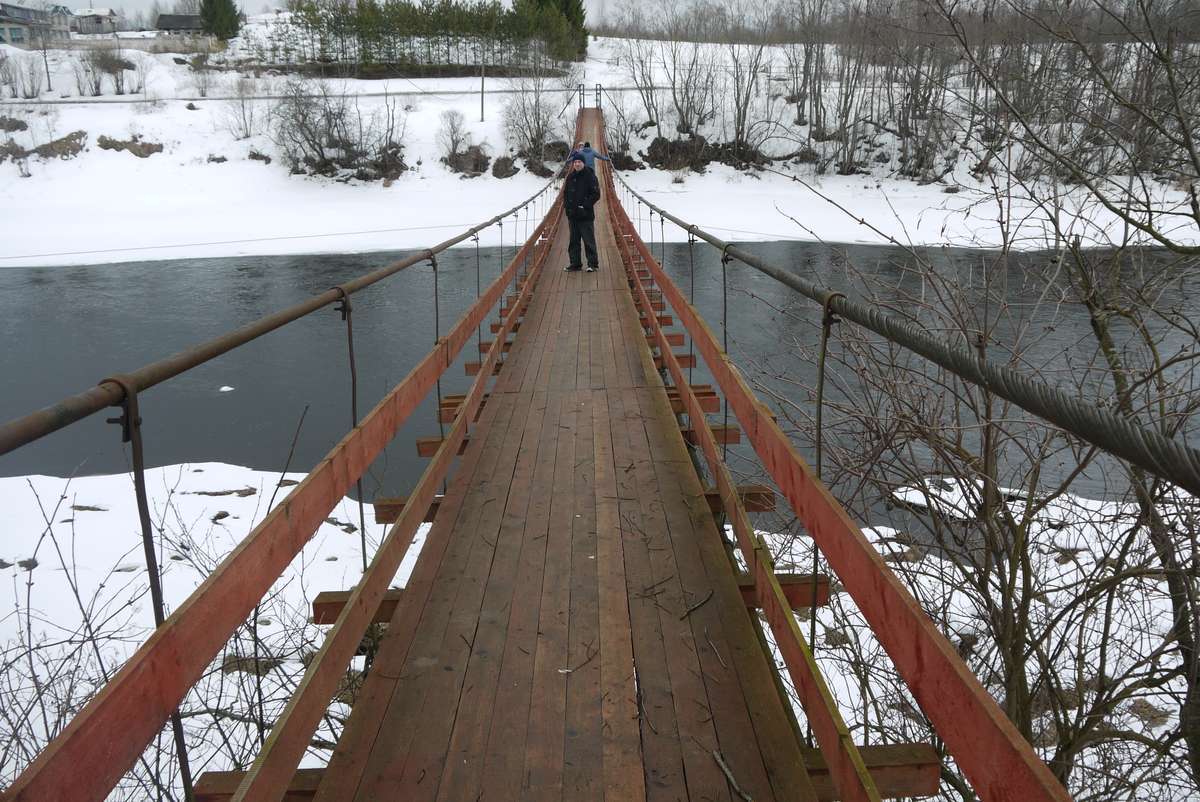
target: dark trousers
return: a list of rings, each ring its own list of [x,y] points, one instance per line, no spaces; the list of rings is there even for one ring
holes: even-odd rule
[[[571,267],[582,267],[580,248],[581,238],[586,251],[587,261],[590,266],[598,266],[598,257],[594,233],[594,220],[577,220],[568,218],[570,237],[568,250]]]

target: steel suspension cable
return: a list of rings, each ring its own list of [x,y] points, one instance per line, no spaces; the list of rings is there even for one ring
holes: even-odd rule
[[[819,304],[829,303],[831,311],[925,358],[963,380],[982,387],[1074,435],[1179,486],[1193,495],[1200,496],[1200,451],[1181,441],[1172,439],[1099,407],[1093,403],[1023,374],[1011,368],[981,359],[969,349],[937,338],[915,324],[889,314],[875,306],[847,299],[790,271],[734,246],[699,228],[651,204],[630,188],[631,195],[687,231],[717,247],[733,258],[773,278]]]

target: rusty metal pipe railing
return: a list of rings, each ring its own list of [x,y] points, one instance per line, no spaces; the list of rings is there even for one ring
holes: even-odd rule
[[[534,195],[514,207],[447,240],[287,308],[261,318],[221,336],[124,374],[132,392],[139,393],[211,360],[382,280],[466,240],[540,198],[553,184],[553,180],[548,182]],[[51,405],[0,425],[0,455],[5,454],[102,410],[122,403],[126,393],[121,384],[105,379],[94,387],[63,399]]]

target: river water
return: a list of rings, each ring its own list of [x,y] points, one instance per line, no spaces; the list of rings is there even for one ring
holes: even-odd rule
[[[402,253],[251,257],[0,270],[0,420],[8,420],[82,390],[108,376],[127,371],[213,337],[382,265]],[[351,419],[346,335],[340,316],[331,309],[314,314],[144,393],[141,399],[146,456],[150,465],[218,461],[267,470],[282,470],[303,414],[291,470],[311,468],[347,430]],[[1044,270],[1052,254],[1023,254],[999,263],[994,253],[957,249],[922,249],[916,255],[895,248],[798,242],[764,242],[746,248],[828,286],[859,294],[870,284],[901,305],[935,290],[912,269],[919,256],[940,273],[958,275],[973,287],[960,302],[968,307],[995,303],[1000,321],[996,338],[1020,340],[1025,363],[1047,371],[1053,381],[1077,367],[1063,353],[1091,335],[1087,316],[1079,307],[1048,300],[1026,277]],[[817,343],[821,310],[776,282],[734,261],[723,280],[719,253],[706,245],[666,244],[665,266],[720,336],[727,318],[730,352],[749,378],[782,398],[808,409],[816,367],[799,349]],[[435,338],[433,272],[422,264],[354,296],[353,318],[361,416],[428,351]],[[97,415],[0,458],[0,475],[89,475],[125,470],[128,464],[118,428]],[[446,331],[475,298],[477,272],[484,286],[498,274],[503,254],[497,249],[467,248],[454,249],[439,258],[438,294],[441,331]],[[439,432],[432,399],[426,399],[364,483],[367,496],[406,493],[428,462],[415,456],[414,438]],[[1164,289],[1158,302],[1199,312],[1200,303],[1181,286]],[[459,363],[443,379],[443,393],[464,392],[470,382]],[[834,375],[828,391],[835,397],[854,376]],[[472,342],[458,361],[476,359]],[[694,381],[708,381],[701,366]]]

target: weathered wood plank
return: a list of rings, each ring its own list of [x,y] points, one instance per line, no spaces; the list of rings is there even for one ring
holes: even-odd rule
[[[927,744],[890,744],[858,747],[869,770],[883,798],[925,797],[937,794],[940,766],[937,751]],[[195,802],[229,802],[245,773],[238,770],[202,773],[195,786]],[[832,782],[826,765],[819,749],[801,748],[803,760],[819,802],[834,802],[840,799]],[[287,790],[282,802],[307,802],[314,799],[326,769],[298,769]],[[612,799],[640,799],[636,789],[629,795],[611,795]],[[615,794],[626,794],[625,789],[618,789]]]

